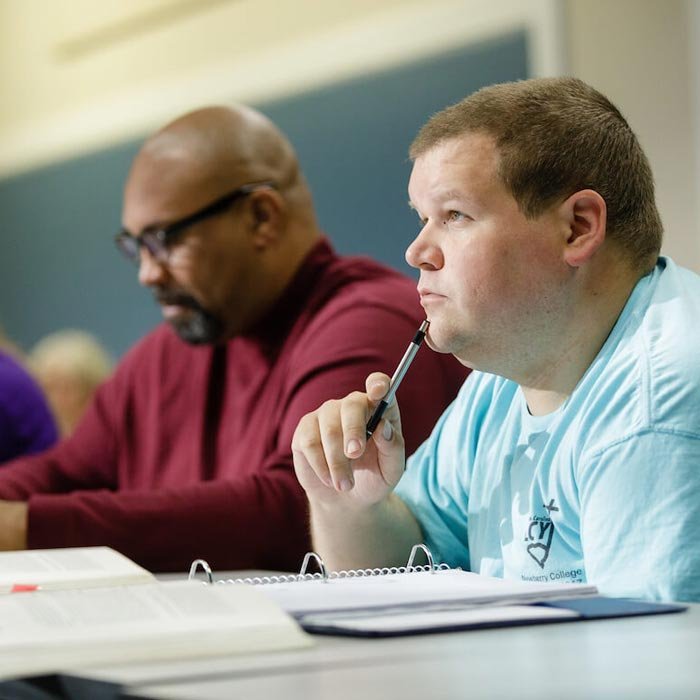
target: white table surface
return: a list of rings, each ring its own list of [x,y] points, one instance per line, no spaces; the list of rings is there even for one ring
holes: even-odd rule
[[[700,698],[700,603],[683,613],[642,617],[567,623],[381,639],[315,637],[316,647],[299,651],[211,658],[196,661],[135,665],[81,671],[79,675],[122,683],[125,687],[125,697],[182,699],[285,698],[292,700],[331,700],[401,698],[440,700],[448,698],[514,698],[548,700],[591,698],[615,698],[693,700]]]

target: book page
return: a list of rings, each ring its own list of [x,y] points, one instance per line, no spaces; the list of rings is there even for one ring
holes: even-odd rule
[[[311,612],[352,610],[429,605],[435,603],[442,605],[448,603],[473,604],[516,602],[522,603],[558,597],[579,597],[596,594],[595,586],[584,584],[553,584],[518,581],[487,577],[460,570],[442,570],[434,572],[417,572],[360,577],[336,578],[324,581],[319,579],[287,583],[276,583],[261,585],[259,589],[291,614],[300,615]]]
[[[0,597],[0,678],[89,665],[207,656],[222,654],[303,647],[311,644],[296,622],[255,589],[247,586],[207,586],[196,582],[181,581],[130,586],[21,593]]]
[[[149,582],[154,580],[153,575],[120,553],[108,547],[71,548],[0,552],[0,592],[6,592],[16,585],[35,585],[44,588],[62,588],[76,586],[84,587],[109,584],[118,585],[128,583]]]

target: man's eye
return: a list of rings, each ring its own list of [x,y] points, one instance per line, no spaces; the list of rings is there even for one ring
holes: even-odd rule
[[[466,215],[459,211],[451,210],[448,214],[445,223],[448,224],[460,222],[467,219]]]

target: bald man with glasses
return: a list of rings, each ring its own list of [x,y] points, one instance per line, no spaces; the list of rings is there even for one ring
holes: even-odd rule
[[[134,346],[102,387],[73,435],[42,455],[12,462],[0,472],[0,550],[109,544],[154,571],[183,571],[194,557],[204,557],[218,569],[253,568],[295,569],[309,545],[306,498],[293,473],[291,439],[299,419],[324,401],[362,388],[366,374],[377,369],[392,371],[423,317],[413,281],[369,259],[337,256],[316,222],[311,196],[290,143],[266,117],[248,108],[210,107],[182,116],[149,138],[135,158],[125,185],[122,228],[116,237],[117,247],[138,266],[139,282],[152,291],[166,321]],[[399,393],[408,450],[416,448],[457,391],[467,370],[452,358],[423,349]]]

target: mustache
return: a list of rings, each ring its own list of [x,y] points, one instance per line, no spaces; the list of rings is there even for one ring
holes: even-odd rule
[[[192,296],[184,292],[177,290],[166,290],[160,289],[155,291],[154,292],[154,297],[157,303],[164,305],[171,305],[200,310],[202,309],[201,304]]]

